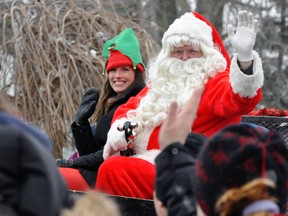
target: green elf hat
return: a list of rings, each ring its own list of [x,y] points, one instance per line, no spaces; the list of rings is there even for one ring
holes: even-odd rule
[[[106,41],[103,47],[102,55],[107,59],[105,64],[103,74],[105,71],[109,71],[112,69],[116,67],[123,66],[132,66],[134,70],[135,69],[137,68],[142,72],[144,72],[144,68],[145,66],[143,62],[142,63],[142,58],[140,52],[140,48],[138,40],[134,32],[131,28],[126,28],[126,29],[122,31],[119,35],[110,40]]]

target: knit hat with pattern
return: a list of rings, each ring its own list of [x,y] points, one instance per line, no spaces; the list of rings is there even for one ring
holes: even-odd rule
[[[259,127],[252,126],[248,124],[238,124],[229,126],[213,136],[203,147],[200,152],[196,161],[195,176],[193,185],[197,201],[206,215],[212,216],[216,216],[215,208],[215,204],[220,196],[228,190],[232,188],[238,188],[257,178],[268,178],[276,184],[275,196],[278,200],[278,204],[282,212],[285,212],[288,192],[288,152],[283,139],[280,135],[273,131],[269,131]]]

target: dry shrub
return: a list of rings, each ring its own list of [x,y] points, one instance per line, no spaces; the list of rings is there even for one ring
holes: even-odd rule
[[[144,61],[151,55],[155,54],[159,47],[145,30],[138,24],[120,17],[117,13],[106,11],[99,1],[87,0],[72,1],[68,0],[60,0],[46,1],[41,0],[28,3],[20,1],[15,1],[1,11],[2,25],[2,31],[1,35],[3,55],[13,55],[15,59],[15,68],[12,79],[14,103],[18,108],[23,118],[43,129],[49,134],[54,144],[54,154],[57,158],[62,156],[62,147],[71,144],[70,126],[85,89],[92,86],[99,88],[103,80],[102,69],[105,62],[101,54],[103,43],[117,34],[125,28],[130,27],[134,29],[139,39]],[[6,35],[10,30],[11,36]]]

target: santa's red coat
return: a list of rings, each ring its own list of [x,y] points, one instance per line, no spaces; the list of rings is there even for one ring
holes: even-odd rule
[[[231,73],[229,70],[219,73],[214,77],[209,79],[203,92],[197,113],[197,117],[192,126],[192,131],[204,134],[210,136],[230,124],[239,123],[242,115],[247,114],[253,110],[262,98],[263,73],[261,65],[261,61],[258,55],[254,53],[254,62],[255,66],[253,75],[246,75],[242,73],[238,67],[236,59],[232,60],[231,65]],[[156,169],[154,165],[146,160],[145,155],[142,159],[130,157],[114,156],[107,159],[100,167],[98,174],[96,185],[97,189],[111,194],[125,196],[149,199],[152,199]],[[127,111],[137,108],[142,98],[147,94],[148,88],[144,88],[137,96],[132,98],[125,104],[119,107],[114,116],[113,122],[122,118],[126,118]],[[142,143],[147,146],[146,150],[159,149],[158,138],[159,126],[152,131],[148,143]]]

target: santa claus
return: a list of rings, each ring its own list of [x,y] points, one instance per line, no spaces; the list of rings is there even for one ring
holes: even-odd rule
[[[155,175],[154,159],[159,150],[158,137],[159,129],[166,117],[168,108],[172,101],[176,101],[181,109],[195,90],[204,86],[199,105],[196,119],[191,127],[192,131],[210,136],[227,125],[240,122],[241,116],[252,111],[262,98],[261,89],[264,80],[261,59],[253,49],[255,42],[257,30],[257,20],[253,19],[253,14],[244,11],[239,13],[239,22],[235,33],[232,25],[228,26],[228,33],[230,41],[236,52],[231,61],[216,29],[202,15],[195,13],[186,13],[172,23],[162,37],[162,49],[157,57],[151,61],[148,68],[147,87],[135,97],[130,99],[126,104],[118,108],[115,114],[105,147],[103,156],[105,161],[101,166],[97,176],[96,188],[111,194],[133,197],[151,199],[153,190]],[[117,127],[122,125],[127,121],[139,123],[132,146],[135,155],[131,157],[115,156],[127,148],[127,141],[123,132],[119,131]]]

